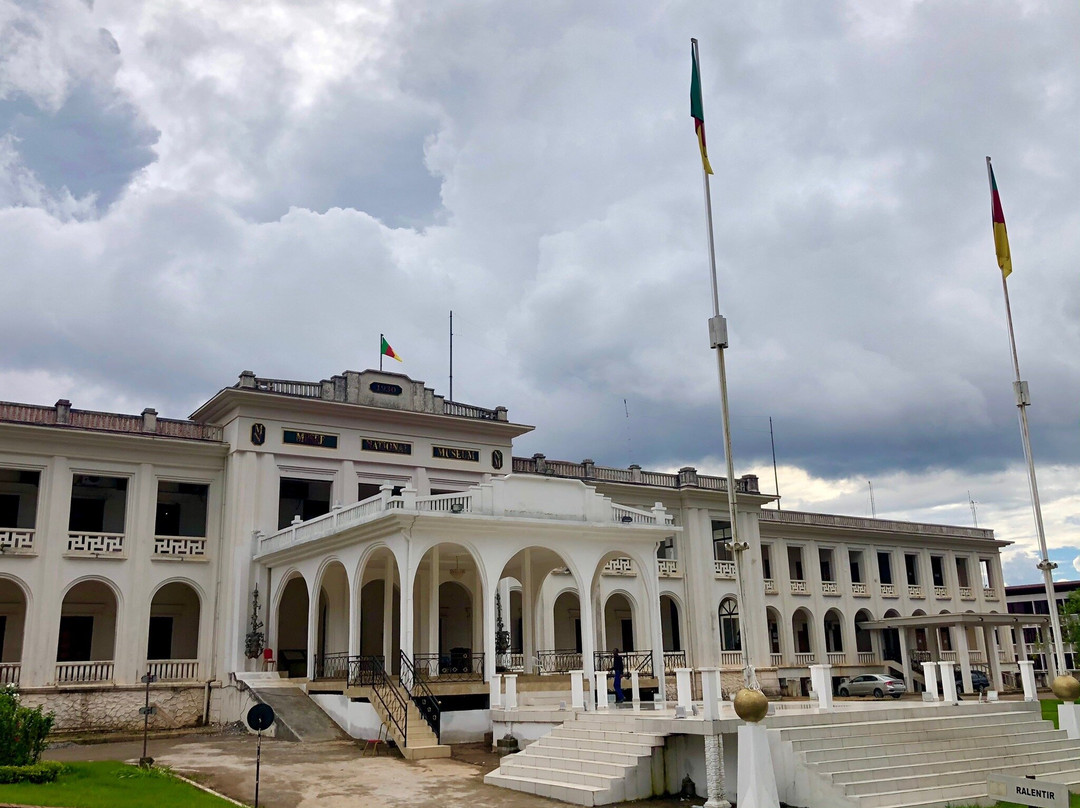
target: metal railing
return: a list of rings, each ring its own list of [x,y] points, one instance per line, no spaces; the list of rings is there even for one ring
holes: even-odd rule
[[[348,680],[350,663],[355,657],[350,657],[347,652],[336,652],[323,655],[316,655],[314,659],[314,679]]]
[[[475,653],[471,652],[440,654],[423,653],[413,655],[412,663],[417,681],[459,682],[466,681],[484,681],[484,652]]]
[[[402,651],[400,655],[400,672],[399,679],[406,692],[439,741],[441,743],[441,708],[438,701],[422,677],[416,675],[417,671],[409,657]]]
[[[559,649],[557,650],[541,650],[537,652],[537,670],[538,674],[551,673],[567,673],[571,671],[583,669],[582,652],[571,649]]]
[[[408,733],[408,702],[386,674],[383,664],[383,657],[360,657],[357,662],[368,661],[366,665],[358,672],[358,683],[364,678],[376,700],[382,706],[387,718],[397,730],[403,745],[407,745]],[[350,684],[354,683],[352,677],[353,669],[350,665]]]
[[[678,650],[680,651],[664,651],[664,668],[666,674],[673,674],[676,668],[683,668],[687,667],[686,651]]]
[[[653,662],[651,649],[642,651],[627,651],[620,654],[623,658],[624,674],[636,670],[640,675],[649,677],[653,676]],[[594,652],[594,665],[596,671],[612,671],[614,655],[610,652],[599,652]]]
[[[348,674],[347,683],[349,687],[371,687],[379,676],[384,673],[384,657],[380,655],[361,655],[359,656],[350,656],[348,660]]]

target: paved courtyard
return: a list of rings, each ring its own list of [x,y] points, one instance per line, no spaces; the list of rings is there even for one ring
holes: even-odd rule
[[[564,803],[483,784],[483,775],[498,766],[498,757],[479,744],[455,747],[455,756],[450,759],[410,762],[395,756],[361,757],[361,747],[349,742],[306,744],[263,739],[260,802],[268,808],[353,808],[357,806],[412,808],[417,805],[463,805],[472,808],[552,808]],[[248,735],[194,735],[151,740],[149,752],[158,764],[165,765],[246,804],[253,803],[256,739]],[[64,746],[47,751],[46,758],[65,761],[96,760],[136,760],[142,755],[142,741]],[[693,801],[666,798],[628,804],[655,808],[671,808],[704,803],[704,798]]]

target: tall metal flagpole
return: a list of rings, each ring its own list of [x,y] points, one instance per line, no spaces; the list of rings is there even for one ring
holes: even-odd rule
[[[1026,409],[1031,404],[1027,382],[1021,380],[1006,277],[1002,271],[1002,281],[1011,354],[1015,376],[1013,384],[1025,457],[1027,464],[1029,486],[1040,551],[1042,558],[1037,567],[1043,574],[1051,624],[1053,649],[1058,675],[1066,674],[1067,670],[1063,648],[1059,614],[1057,609],[1052,572],[1059,565],[1049,560],[1035,470],[1032,455]],[[986,156],[988,175],[991,187],[992,215],[993,211],[993,195],[995,190],[990,157]]]
[[[383,369],[383,353],[382,344],[384,340],[384,334],[380,334],[379,367],[380,373]]]
[[[727,471],[727,493],[731,538],[730,544],[735,562],[740,607],[744,610],[748,608],[741,566],[741,553],[749,547],[747,543],[739,541],[736,509],[737,497],[731,439],[725,357],[725,350],[728,346],[726,318],[720,315],[709,173],[702,164],[704,190],[713,314],[708,323],[711,347],[716,350],[721,406],[722,429]],[[752,658],[747,643],[743,643],[744,680],[746,688],[759,689]],[[697,39],[691,39],[695,65],[699,64]]]

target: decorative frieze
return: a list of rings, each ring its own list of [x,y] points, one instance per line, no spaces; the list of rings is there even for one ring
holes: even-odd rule
[[[9,528],[0,530],[0,549],[4,552],[24,553],[29,554],[34,552],[35,535],[36,531],[32,529],[22,529]]]
[[[790,580],[790,588],[791,594],[802,595],[810,595],[809,589],[805,580]]]
[[[854,597],[869,597],[869,594],[867,584],[858,582],[852,584],[851,590]]]
[[[734,561],[714,560],[714,570],[716,579],[733,580],[736,578],[736,566]]]
[[[100,557],[102,556],[123,557],[124,551],[124,534],[88,532],[73,532],[68,534],[67,549],[67,555]]]
[[[207,538],[163,536],[156,536],[154,540],[154,556],[183,559],[188,558],[201,559],[205,558]]]

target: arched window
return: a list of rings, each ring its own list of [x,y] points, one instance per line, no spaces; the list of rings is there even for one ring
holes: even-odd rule
[[[732,598],[726,598],[720,603],[719,612],[721,643],[721,651],[741,651],[741,635],[737,602]]]

